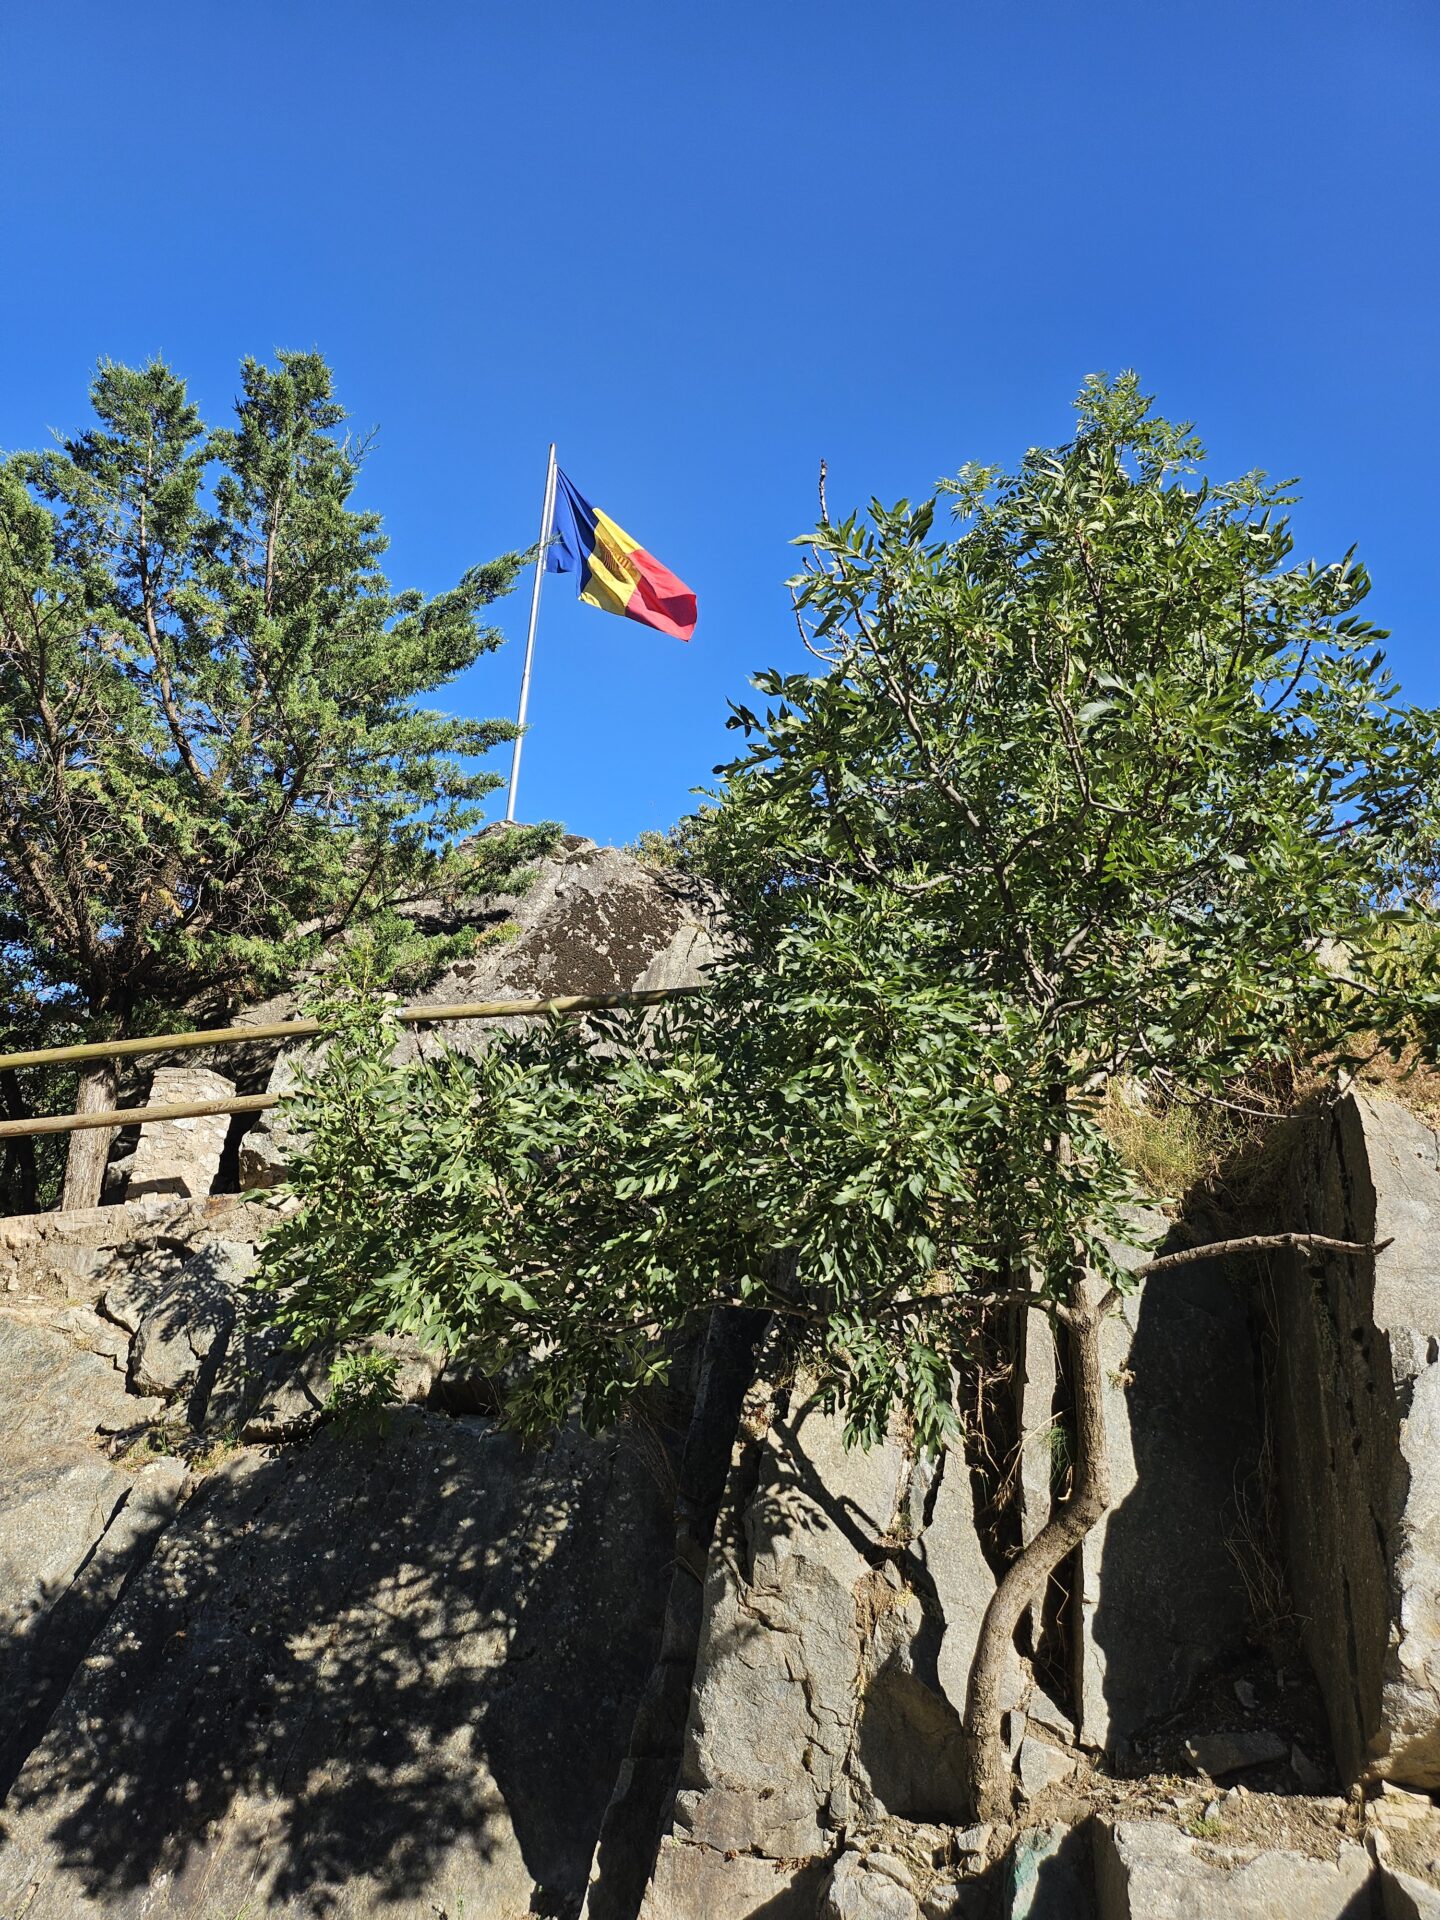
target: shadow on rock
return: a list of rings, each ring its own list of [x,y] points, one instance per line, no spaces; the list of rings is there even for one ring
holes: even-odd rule
[[[1237,1488],[1254,1472],[1260,1446],[1257,1363],[1243,1296],[1223,1262],[1201,1262],[1145,1281],[1103,1329],[1108,1444],[1115,1505],[1081,1547],[1082,1599],[1076,1678],[1083,1738],[1126,1763],[1139,1728],[1180,1708],[1208,1672],[1246,1656],[1251,1628],[1243,1586],[1227,1540]]]
[[[1,1816],[0,1911],[69,1916],[292,1914],[573,1914],[658,1631],[671,1545],[669,1506],[653,1468],[624,1437],[593,1440],[568,1430],[544,1453],[527,1453],[485,1420],[399,1414],[383,1438],[325,1432],[310,1446],[273,1455],[241,1454],[209,1478],[127,1590],[15,1784]]]

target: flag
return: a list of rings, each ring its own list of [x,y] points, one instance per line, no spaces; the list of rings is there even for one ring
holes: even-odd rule
[[[594,606],[624,616],[686,641],[694,635],[698,603],[692,591],[610,518],[583,498],[565,473],[557,468],[552,540],[546,556],[546,569],[560,573],[577,572],[579,598]]]

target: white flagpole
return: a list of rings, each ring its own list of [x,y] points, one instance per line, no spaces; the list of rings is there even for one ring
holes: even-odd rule
[[[556,486],[556,446],[551,442],[548,455],[541,528],[536,562],[518,713],[518,725],[521,730],[514,742],[505,821],[514,822],[517,785],[526,716],[541,589],[548,544],[552,533]]]

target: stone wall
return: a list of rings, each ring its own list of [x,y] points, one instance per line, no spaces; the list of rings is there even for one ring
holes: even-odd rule
[[[126,1198],[134,1199],[153,1194],[173,1194],[204,1198],[215,1185],[231,1124],[230,1115],[216,1113],[142,1125],[137,1146],[130,1162]],[[154,1106],[199,1104],[230,1100],[235,1094],[234,1081],[206,1067],[183,1065],[159,1067],[153,1074],[146,1104]]]
[[[186,1245],[195,1234],[235,1214],[241,1203],[234,1196],[217,1196],[198,1201],[174,1195],[156,1195],[124,1205],[0,1218],[0,1305],[14,1305],[16,1301],[93,1300],[97,1294],[97,1278],[106,1268],[113,1249],[140,1238]]]

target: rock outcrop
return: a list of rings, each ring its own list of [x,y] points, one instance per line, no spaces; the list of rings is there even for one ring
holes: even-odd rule
[[[592,1845],[650,1662],[668,1567],[669,1521],[654,1464],[634,1442],[569,1434],[533,1458],[485,1420],[399,1413],[386,1437],[359,1441],[331,1431],[306,1449],[237,1455],[212,1473],[124,1593],[8,1795],[0,1863],[0,1913],[10,1915],[26,1895],[46,1918],[271,1915],[433,1915],[436,1906],[474,1920],[573,1910],[583,1889]]]
[[[528,999],[696,985],[718,952],[721,936],[714,900],[705,888],[681,875],[649,867],[623,851],[572,837],[553,855],[538,863],[531,886],[488,916],[495,939],[410,998],[415,1005],[461,1005],[496,999]],[[241,1141],[239,1162],[242,1187],[267,1187],[282,1181],[288,1149],[284,1118],[268,1111]],[[517,1022],[491,1020],[447,1023],[443,1044],[463,1052],[484,1047],[495,1033]],[[279,1056],[267,1091],[282,1094],[292,1086],[298,1062],[310,1056],[304,1049]],[[293,1003],[281,1000],[256,1011],[255,1020],[285,1018]],[[396,1058],[410,1058],[423,1042],[413,1030],[402,1038]]]
[[[1440,1788],[1440,1139],[1402,1106],[1352,1095],[1313,1125],[1298,1166],[1291,1206],[1298,1223],[1317,1233],[1356,1242],[1389,1241],[1375,1258],[1286,1256],[1277,1261],[1272,1290],[1279,1329],[1277,1434],[1288,1562],[1310,1659],[1324,1689],[1337,1756],[1347,1780],[1375,1774],[1421,1788]]]
[[[118,1465],[93,1443],[100,1425],[123,1428],[133,1420],[123,1377],[111,1360],[78,1347],[71,1329],[48,1323],[42,1312],[0,1311],[0,1796],[1,1800],[108,1608],[176,1508],[186,1477],[184,1462],[150,1453],[137,1465]]]
[[[975,1641],[995,1580],[979,1544],[964,1454],[954,1452],[938,1465],[918,1459],[898,1431],[868,1453],[844,1451],[841,1418],[823,1407],[803,1377],[783,1388],[764,1378],[764,1370],[745,1407],[727,1498],[707,1567],[699,1656],[672,1816],[641,1911],[642,1920],[677,1920],[688,1914],[811,1913],[836,1851],[853,1835],[876,1834],[888,1821],[963,1826],[966,1810],[960,1751],[960,1717]],[[844,1878],[825,1898],[854,1912],[861,1893]],[[1017,1661],[1013,1705],[1020,1706],[1021,1677]]]
[[[286,1354],[247,1309],[247,1283],[270,1208],[215,1193],[228,1122],[147,1125],[130,1162],[127,1201],[90,1212],[0,1223],[0,1667],[0,1917],[228,1920],[239,1914],[510,1918],[523,1913],[575,1914],[585,1894],[602,1822],[631,1747],[637,1707],[653,1678],[676,1544],[674,1498],[688,1387],[620,1433],[593,1440],[574,1429],[529,1453],[495,1427],[461,1379],[439,1393],[436,1356],[399,1352],[403,1406],[379,1433],[324,1428],[324,1362]],[[516,935],[452,971],[423,997],[440,1002],[694,982],[714,939],[694,890],[612,851],[571,841],[516,906]],[[232,1083],[195,1065],[156,1073],[151,1101],[222,1098]],[[727,1459],[740,1384],[699,1399]],[[650,1792],[656,1826],[674,1768]],[[479,1023],[450,1038],[483,1045]],[[705,1490],[685,1510],[698,1526]],[[650,1854],[632,1872],[637,1898]]]
[[[279,1198],[211,1192],[236,1176],[222,1131],[146,1129],[123,1204],[0,1226],[0,1920],[520,1920],[1189,1920],[1440,1920],[1440,1405],[1440,1141],[1402,1110],[1351,1100],[1314,1129],[1281,1224],[1391,1245],[1371,1260],[1276,1263],[1274,1393],[1265,1411],[1250,1270],[1197,1261],[1132,1292],[1103,1335],[1113,1506],[1019,1631],[1004,1703],[1018,1814],[1009,1828],[972,1822],[961,1763],[961,1717],[976,1635],[1007,1559],[1044,1525],[1066,1480],[1067,1352],[1038,1317],[1010,1333],[989,1401],[966,1399],[967,1443],[926,1461],[899,1420],[870,1453],[851,1451],[794,1354],[758,1314],[723,1309],[632,1423],[600,1438],[570,1428],[530,1451],[496,1427],[481,1383],[418,1349],[395,1349],[404,1406],[359,1430],[329,1419],[325,1354],[289,1354],[248,1308],[256,1245]],[[718,937],[704,896],[611,851],[571,841],[514,907],[514,932],[427,989],[433,1003],[695,982]],[[1277,1445],[1292,1584],[1346,1780],[1364,1777],[1368,1801],[1333,1799],[1322,1708],[1295,1655],[1260,1651],[1232,1554],[1235,1495],[1263,1458],[1263,1411]],[[273,1185],[292,1145],[268,1122],[249,1138],[249,1178]],[[205,1097],[197,1068],[152,1096]],[[493,1029],[476,1022],[446,1040],[481,1047]],[[1137,1243],[1168,1231],[1156,1216],[1136,1219]]]
[[[599,1440],[568,1429],[549,1447],[528,1453],[487,1419],[400,1408],[381,1432],[327,1431],[279,1451],[236,1444],[236,1423],[264,1382],[240,1308],[264,1206],[142,1202],[133,1209],[152,1229],[122,1241],[115,1234],[82,1270],[50,1267],[47,1236],[37,1228],[0,1315],[0,1697],[0,1916],[172,1916],[433,1914],[436,1899],[481,1920],[528,1912],[574,1913],[655,1655],[674,1548],[671,1496],[679,1434],[653,1421]],[[401,1377],[425,1401],[438,1369],[414,1364]],[[159,1434],[185,1445],[198,1467],[154,1451]]]

